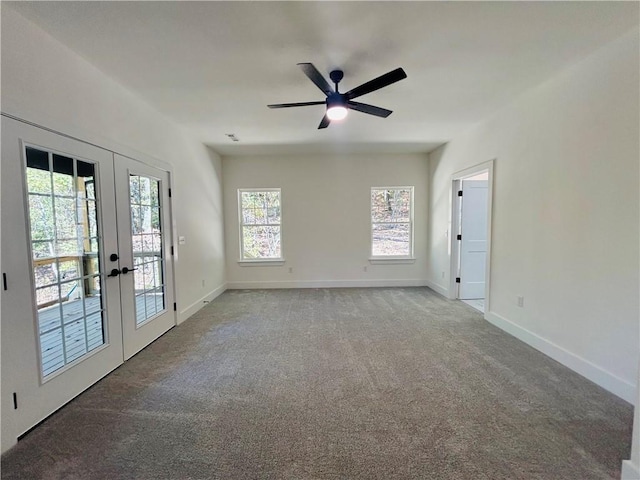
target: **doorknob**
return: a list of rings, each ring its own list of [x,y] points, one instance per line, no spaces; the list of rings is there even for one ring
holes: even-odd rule
[[[121,272],[122,274],[126,274],[131,271],[137,270],[137,268],[133,268],[123,267]]]
[[[112,269],[110,274],[106,275],[109,277],[114,277],[118,276],[121,272],[120,270],[116,269]]]
[[[110,261],[115,262],[113,261],[117,261],[119,257],[118,256],[117,254],[113,253],[112,253],[109,258],[110,258]]]

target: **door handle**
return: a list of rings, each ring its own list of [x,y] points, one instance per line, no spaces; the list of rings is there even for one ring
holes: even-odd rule
[[[123,267],[121,272],[122,274],[126,274],[131,271],[137,270],[137,268],[133,268]]]
[[[120,275],[121,271],[117,269],[112,269],[110,273],[110,274],[107,275],[107,277],[118,277],[116,276]]]

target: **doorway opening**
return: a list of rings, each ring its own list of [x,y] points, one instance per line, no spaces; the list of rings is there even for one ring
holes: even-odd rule
[[[493,170],[493,160],[454,174],[452,178],[452,196],[451,274],[450,297],[461,300],[482,313],[488,312],[489,299],[491,216],[491,209]]]

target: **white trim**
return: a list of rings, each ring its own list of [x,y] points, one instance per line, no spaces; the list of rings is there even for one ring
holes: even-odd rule
[[[631,460],[626,460],[622,462],[621,480],[640,480],[640,467],[632,463]]]
[[[178,324],[182,323],[205,306],[223,293],[227,288],[227,282],[222,284],[186,308],[180,311],[178,317]]]
[[[493,312],[485,312],[485,319],[490,323],[520,340],[605,389],[632,404],[635,402],[636,386],[625,380],[620,378],[583,358],[544,338],[520,326]]]
[[[445,297],[446,298],[448,298],[448,292],[449,294],[447,287],[437,284],[427,279],[426,286],[435,292]]]
[[[458,275],[458,267],[459,247],[457,237],[460,228],[457,215],[459,202],[457,191],[460,187],[460,180],[474,176],[484,171],[488,172],[487,217],[487,247],[485,273],[485,311],[490,311],[490,296],[491,243],[493,199],[494,171],[494,159],[493,159],[454,173],[451,177],[451,202],[449,239],[450,243],[450,276],[449,289],[447,293],[447,298],[452,299],[458,298],[458,285],[455,280]]]
[[[416,257],[370,257],[369,260],[370,264],[374,265],[379,264],[381,265],[386,264],[412,264],[416,262]]]
[[[243,260],[241,259],[236,262],[241,266],[282,266],[286,263],[284,258],[265,258],[263,259],[245,259]]]
[[[312,280],[290,281],[249,281],[227,282],[227,289],[279,289],[302,288],[339,288],[362,287],[420,287],[427,286],[427,280],[423,279],[403,279],[385,280]]]
[[[170,164],[158,158],[114,141],[108,138],[99,136],[92,132],[67,123],[61,124],[60,121],[49,118],[45,118],[41,115],[36,115],[34,120],[27,120],[25,116],[15,115],[5,111],[1,111],[0,115],[22,123],[28,125],[95,147],[147,164],[166,171],[171,171],[172,167]],[[169,120],[176,128],[176,124]],[[45,125],[57,125],[61,126],[47,126]],[[164,116],[163,120],[168,120]]]

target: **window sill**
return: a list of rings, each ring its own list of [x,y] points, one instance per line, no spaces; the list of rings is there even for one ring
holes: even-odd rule
[[[279,258],[277,259],[256,259],[238,260],[238,264],[241,266],[281,266],[285,264],[285,258]]]
[[[380,264],[380,265],[403,264],[415,264],[416,258],[414,257],[370,257],[369,262],[373,265]]]

